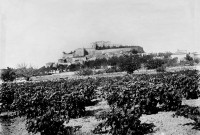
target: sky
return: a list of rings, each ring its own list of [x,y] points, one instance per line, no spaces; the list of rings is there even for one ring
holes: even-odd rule
[[[56,62],[62,55],[62,51],[69,52],[82,47],[90,47],[90,43],[97,41],[111,41],[112,43],[116,43],[130,45],[138,45],[143,47],[146,52],[162,52],[169,51],[174,52],[178,49],[185,50],[192,52],[200,52],[200,1],[198,0],[0,0],[0,68],[9,67],[15,67],[19,64],[25,63],[39,68],[49,62]]]

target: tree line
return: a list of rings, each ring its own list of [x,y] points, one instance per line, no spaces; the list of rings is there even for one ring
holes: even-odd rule
[[[125,71],[128,73],[132,73],[136,70],[143,68],[148,69],[155,69],[159,72],[164,72],[166,67],[171,67],[181,65],[194,65],[194,63],[199,63],[199,59],[193,59],[190,55],[186,55],[185,60],[178,62],[178,58],[171,58],[172,53],[168,52],[164,53],[151,54],[143,55],[139,53],[135,50],[133,49],[129,54],[118,56],[120,57],[114,56],[108,59],[104,58],[94,60],[86,61],[82,64],[78,63],[69,65],[53,65],[46,67],[44,66],[38,69],[31,67],[32,66],[29,67],[25,64],[21,64],[17,66],[19,67],[15,69],[9,68],[5,69],[0,78],[4,81],[12,81],[19,77],[24,77],[28,82],[32,76],[38,76],[49,75],[56,72],[57,70],[59,72],[77,71],[84,69],[88,69],[92,70],[99,69],[106,69],[106,72],[120,72]],[[88,70],[84,70],[82,71],[86,71]]]

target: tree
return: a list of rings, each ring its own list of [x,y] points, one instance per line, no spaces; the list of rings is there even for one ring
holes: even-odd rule
[[[165,61],[162,59],[149,59],[151,60],[147,61],[146,65],[147,69],[158,69],[156,68],[163,66],[161,65],[165,64]]]
[[[108,64],[111,66],[117,66],[117,65],[119,62],[119,58],[116,56],[114,56],[108,59]]]
[[[56,64],[52,64],[49,68],[51,69],[49,70],[56,72],[57,68],[58,65]]]
[[[138,54],[138,51],[134,49],[131,49],[131,53],[134,54]]]
[[[193,59],[188,53],[185,58],[187,61],[193,61]]]
[[[131,56],[127,55],[122,56],[124,57],[120,57],[120,61],[119,68],[123,71],[125,71],[129,74],[133,73],[134,71],[139,69],[140,67],[141,69],[141,64],[140,60],[139,55],[129,55]]]
[[[68,66],[69,71],[76,71],[80,69],[81,69],[81,64],[77,63],[78,64],[72,64]]]
[[[65,70],[65,66],[63,65],[59,65],[61,64],[57,65],[57,70],[58,68],[59,72],[63,72]]]
[[[45,75],[47,71],[46,67],[44,66],[38,69],[38,74],[41,75]]]
[[[145,63],[144,64],[148,62],[148,61],[153,59],[154,55],[153,54],[149,54],[147,55],[140,55],[140,59],[141,63]]]
[[[169,59],[167,59],[166,66],[171,67],[176,66],[178,63],[178,58],[176,56],[175,58]]]
[[[39,74],[37,69],[36,69],[31,66],[28,68],[27,69],[27,65],[24,63],[20,64],[18,64],[18,68],[16,70],[17,77],[25,77],[25,78],[28,82],[32,76],[35,76]]]
[[[10,81],[14,81],[16,77],[16,74],[12,68],[7,67],[7,69],[3,70],[1,74],[1,79],[5,82]]]
[[[194,62],[198,64],[199,62],[200,64],[200,58],[196,58],[195,57]]]
[[[171,57],[172,53],[170,52],[167,52],[163,53],[158,53],[158,56],[160,57],[164,56],[163,57],[167,59]]]

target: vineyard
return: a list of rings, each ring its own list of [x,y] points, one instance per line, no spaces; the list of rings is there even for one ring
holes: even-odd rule
[[[95,117],[96,119],[102,121],[92,130],[91,134],[101,134],[124,135],[141,135],[153,132],[154,125],[151,123],[142,123],[140,119],[143,115],[157,114],[159,112],[175,111],[174,117],[183,116],[195,120],[196,126],[200,125],[200,111],[196,107],[182,106],[182,99],[196,99],[200,96],[199,85],[199,74],[197,70],[184,70],[186,71],[171,72],[152,74],[128,75],[112,77],[100,77],[81,79],[69,79],[53,81],[28,82],[24,83],[3,83],[1,86],[0,96],[1,112],[14,112],[12,117],[24,117],[26,120],[26,128],[28,132],[35,133],[39,133],[42,135],[67,135],[76,134],[78,127],[74,126],[65,126],[72,119],[84,117],[88,115],[86,107],[95,105],[97,101],[105,100],[109,107],[109,109],[99,112]]]

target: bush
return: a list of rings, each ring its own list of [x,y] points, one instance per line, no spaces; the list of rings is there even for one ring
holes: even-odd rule
[[[5,82],[10,81],[14,81],[16,78],[16,74],[13,69],[8,67],[8,68],[2,71],[1,75],[1,79]]]
[[[195,121],[193,124],[194,125],[194,129],[199,129],[200,123],[200,116],[199,118],[200,114],[200,110],[199,107],[194,107],[186,105],[183,105],[182,107],[177,110],[176,111],[174,115],[172,116],[174,117],[183,116],[183,117],[191,119]]]
[[[139,55],[132,55],[128,56],[130,55],[126,55],[122,57],[120,61],[119,67],[121,71],[125,71],[129,74],[133,73],[134,71],[139,69],[140,67],[141,69],[141,64],[140,60]]]
[[[76,72],[76,75],[84,76],[87,75],[93,75],[93,70],[89,68],[83,68],[85,69],[80,69],[80,70]]]
[[[193,59],[188,53],[185,58],[187,62],[188,61],[193,61]]]
[[[68,66],[69,71],[76,71],[81,69],[81,65],[79,64],[72,64]]]
[[[119,68],[118,70],[117,67],[112,67],[110,68],[106,68],[105,71],[107,73],[120,72]]]
[[[185,66],[194,66],[194,61],[188,61],[182,60],[181,62],[180,60],[180,65]]]
[[[200,58],[196,58],[195,57],[194,62],[198,64],[199,62],[200,64]]]
[[[147,69],[156,69],[160,67],[165,63],[164,60],[160,59],[152,59],[148,61],[147,61],[146,65]]]
[[[101,74],[105,73],[105,70],[97,70],[99,71],[94,71],[95,76],[97,74]]]
[[[178,65],[178,58],[176,57],[175,58],[169,59],[167,59],[167,61],[166,66],[169,67],[173,67]]]
[[[135,107],[134,109],[127,110],[129,109],[124,110],[121,108],[115,108],[111,109],[111,111],[102,115],[104,116],[102,117],[100,113],[99,119],[105,119],[106,116],[106,121],[99,124],[93,131],[94,133],[98,133],[97,134],[102,132],[105,127],[106,130],[109,126],[110,128],[109,133],[115,135],[142,135],[143,133],[142,127],[141,126],[141,122],[139,119],[142,114],[139,108]]]
[[[152,129],[153,125],[148,127],[147,126],[142,124],[139,118],[142,116],[142,109],[140,105],[137,105],[139,99],[138,95],[133,96],[133,95],[132,91],[125,90],[121,89],[123,92],[122,91],[121,93],[119,89],[116,91],[114,93],[112,89],[112,93],[108,94],[107,100],[109,105],[111,109],[107,112],[105,111],[96,116],[97,119],[105,120],[99,124],[93,131],[95,133],[100,134],[106,132],[104,131],[109,131],[110,134],[115,135],[142,135],[152,131]],[[133,93],[137,93],[139,92],[135,92]]]
[[[165,72],[166,71],[166,67],[164,66],[160,66],[162,67],[159,67],[155,70],[158,72]]]
[[[39,75],[39,73],[37,69],[35,69],[32,67],[26,68],[28,67],[20,67],[15,70],[17,77],[23,77],[27,80],[25,81],[30,81],[31,77]]]

